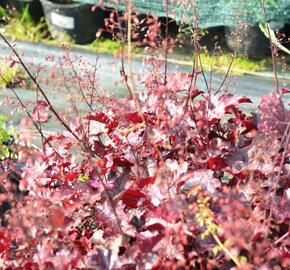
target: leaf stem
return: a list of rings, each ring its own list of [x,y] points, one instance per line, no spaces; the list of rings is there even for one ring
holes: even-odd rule
[[[72,131],[70,127],[67,125],[54,108],[51,103],[45,92],[41,87],[34,76],[32,74],[28,68],[25,64],[22,59],[18,53],[8,40],[6,39],[4,35],[0,33],[0,36],[3,40],[6,43],[18,60],[20,64],[24,69],[37,88],[40,92],[49,106],[50,111],[53,113],[58,120],[66,129],[66,130],[74,136],[78,142],[81,142],[80,138],[78,137],[76,133]]]
[[[217,242],[218,246],[224,251],[224,253],[228,255],[233,262],[239,267],[241,266],[240,262],[239,262],[238,258],[235,257],[225,246],[221,241],[217,235],[216,233],[212,232],[211,234],[216,242]]]
[[[274,51],[274,44],[272,40],[269,26],[268,21],[266,9],[265,4],[265,0],[261,0],[262,2],[262,7],[264,15],[264,18],[266,22],[266,27],[268,32],[270,44],[271,52],[272,61],[274,77],[275,77],[275,90],[278,95],[279,93],[279,83],[278,79],[277,70],[276,59]]]

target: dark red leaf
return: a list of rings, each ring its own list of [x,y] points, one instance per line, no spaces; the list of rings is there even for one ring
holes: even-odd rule
[[[54,136],[50,135],[52,136],[48,136],[44,141],[44,145],[48,144],[50,142],[54,139]]]
[[[244,125],[246,129],[243,133],[242,131],[242,134],[245,134],[257,128],[257,125],[247,119],[246,119],[242,120],[243,127]]]
[[[107,127],[109,129],[113,129],[117,127],[118,125],[118,121],[116,120],[110,120],[107,124],[106,128]]]
[[[156,178],[154,177],[149,177],[147,178],[143,178],[139,179],[139,186],[141,189],[149,185],[154,183]]]
[[[137,240],[138,245],[140,250],[142,253],[146,253],[151,252],[154,247],[163,237],[162,233],[152,237],[144,238],[138,237]]]
[[[236,138],[236,134],[235,130],[231,130],[227,135],[227,139],[230,141],[235,142]]]
[[[80,254],[84,256],[85,255],[89,252],[90,248],[87,242],[83,236],[82,238],[78,240],[78,239],[74,241],[74,243],[77,247],[80,253]]]
[[[186,182],[186,180],[182,180],[182,181],[177,182],[176,186],[177,190],[179,190],[181,186],[182,187]]]
[[[86,117],[87,120],[98,121],[98,122],[106,124],[106,127],[110,129],[112,129],[118,126],[118,122],[113,118],[114,119],[109,118],[105,113],[101,112],[96,112],[98,113],[92,114]]]
[[[151,224],[147,226],[145,225],[143,228],[144,232],[146,230],[153,231],[157,231],[162,232],[165,228],[162,224],[158,223],[153,223],[155,224]]]
[[[234,107],[240,104],[241,103],[252,103],[252,101],[248,98],[240,96],[236,96],[229,93],[225,93],[218,98],[219,97],[213,97],[211,100],[211,108],[208,113],[208,121],[209,119],[208,125],[212,125],[216,123],[227,113]]]
[[[96,154],[102,158],[103,158],[106,153],[104,147],[104,145],[99,141],[94,141],[93,145],[93,149],[92,149]]]
[[[246,97],[237,97],[236,100],[234,99],[232,104],[227,105],[225,108],[225,110],[226,112],[233,107],[239,104],[244,103],[252,103],[251,99]]]
[[[24,267],[20,269],[31,270],[38,270],[39,268],[37,264],[37,263],[31,261],[27,261],[23,266]],[[16,269],[18,270],[20,268]]]
[[[60,161],[59,166],[62,168],[66,168],[70,166],[71,164],[71,162],[65,160],[61,162]]]
[[[290,92],[289,88],[283,87],[282,87],[281,91],[282,89],[282,93],[283,95],[289,93],[290,93]]]
[[[131,208],[137,208],[139,200],[146,197],[145,194],[140,191],[140,190],[132,188],[129,188],[122,193],[121,198],[122,202],[127,206]]]
[[[210,131],[208,135],[208,139],[209,141],[215,138],[218,138],[219,137],[218,133],[217,133],[214,131]]]
[[[252,241],[252,242],[256,242],[262,239],[263,239],[264,235],[262,232],[258,232],[253,236]]]
[[[223,158],[219,157],[210,157],[209,159],[208,157],[207,164],[208,168],[212,170],[221,170],[226,167],[226,165]]]
[[[8,249],[9,249],[11,240],[3,231],[0,231],[0,252],[2,252]]]
[[[135,113],[130,113],[124,114],[121,118],[128,120],[129,120],[134,123],[141,123],[143,122],[142,118],[138,112],[133,112]]]
[[[151,125],[155,124],[156,120],[156,115],[152,113],[144,112],[144,116],[146,120],[146,123]]]
[[[17,64],[19,64],[19,62],[14,60],[10,63],[9,67],[12,68]]]
[[[73,142],[70,142],[66,144],[65,149],[68,150],[70,149],[73,144],[71,143]]]
[[[113,159],[114,165],[121,167],[128,167],[133,165],[133,164],[123,157],[116,157]]]
[[[50,107],[48,103],[46,101],[42,100],[38,100],[37,103],[37,108],[40,109],[48,109]]]
[[[109,120],[109,119],[105,113],[99,112],[98,113],[92,114],[87,116],[86,119],[96,121],[103,123],[107,123]]]
[[[78,177],[79,173],[77,172],[70,172],[72,173],[68,173],[64,175],[63,179],[66,181],[73,181]]]

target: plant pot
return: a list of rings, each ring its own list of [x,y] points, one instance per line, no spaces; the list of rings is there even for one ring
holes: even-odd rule
[[[231,33],[235,31],[235,28],[225,27],[226,41],[227,44],[230,49],[238,54],[245,54],[249,57],[255,59],[259,59],[264,57],[270,55],[271,51],[270,50],[270,45],[269,41],[265,36],[260,29],[258,25],[254,26],[250,26],[242,36],[236,36]]]
[[[92,6],[87,4],[80,3],[62,4],[53,2],[49,0],[40,0],[44,11],[45,17],[51,33],[53,37],[59,40],[64,41],[72,40],[78,44],[83,44],[88,43],[94,40],[96,36],[96,33],[100,27],[103,27],[104,16],[104,12],[100,9],[92,11]]]
[[[6,2],[10,3],[10,6],[14,6],[18,12],[22,12],[24,8],[28,5],[28,9],[29,13],[31,16],[35,21],[39,21],[40,18],[44,16],[42,7],[39,0],[7,0]]]

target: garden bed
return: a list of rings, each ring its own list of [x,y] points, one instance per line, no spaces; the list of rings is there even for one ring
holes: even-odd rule
[[[0,33],[0,37],[10,53],[5,59],[9,67],[17,66],[25,70],[35,89],[28,98],[11,84],[7,84],[16,98],[8,98],[6,104],[26,114],[20,123],[29,130],[33,127],[38,131],[40,146],[32,145],[31,133],[16,132],[13,148],[14,157],[10,155],[9,132],[0,117],[0,157],[10,165],[2,168],[0,202],[9,202],[11,208],[1,215],[0,244],[0,268],[7,270],[19,269],[36,270],[48,269],[63,270],[71,269],[86,270],[157,270],[161,269],[184,270],[223,270],[287,269],[290,264],[289,235],[290,211],[290,120],[289,87],[280,84],[273,55],[274,80],[270,81],[273,88],[267,89],[244,77],[246,89],[262,87],[264,95],[259,93],[259,101],[253,104],[254,109],[250,111],[243,110],[242,106],[253,102],[249,96],[234,92],[230,74],[233,57],[225,74],[218,74],[220,80],[215,82],[214,73],[205,73],[200,53],[200,37],[196,31],[192,41],[194,53],[191,69],[173,69],[169,62],[169,51],[179,44],[168,35],[168,19],[166,38],[162,38],[159,20],[149,16],[144,20],[147,25],[146,40],[147,54],[142,64],[133,61],[132,43],[137,19],[128,5],[128,15],[110,22],[113,26],[125,24],[129,29],[118,37],[127,45],[118,65],[110,61],[95,57],[85,61],[82,54],[64,46],[61,53],[41,45],[45,65],[30,63],[39,59],[35,44],[27,50],[27,43],[14,44]],[[124,97],[115,97],[100,87],[101,83],[112,83],[116,76],[126,91]],[[9,178],[10,173],[22,163],[16,187],[24,196],[19,196]],[[51,123],[59,125],[56,133],[46,133],[45,126]],[[52,97],[51,84],[57,97]],[[66,98],[69,102],[68,107],[64,102]],[[107,72],[101,73],[102,66]]]

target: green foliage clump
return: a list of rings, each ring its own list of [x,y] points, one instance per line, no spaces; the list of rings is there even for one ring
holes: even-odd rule
[[[5,17],[5,23],[2,27],[4,30],[6,35],[13,39],[18,40],[24,40],[34,42],[40,42],[45,39],[51,39],[49,31],[44,18],[41,18],[38,23],[35,22],[29,13],[28,6],[26,6],[21,14],[17,12],[9,13],[4,9],[0,9],[0,17]]]
[[[2,160],[13,157],[13,152],[11,148],[11,140],[13,137],[14,132],[12,127],[11,126],[7,126],[7,117],[3,115],[0,115],[0,160]]]
[[[118,51],[120,51],[122,46],[120,42],[108,39],[100,38],[98,39],[96,39],[90,44],[88,46],[89,49],[94,49],[98,51],[98,53],[102,54],[106,53],[113,54],[117,52]]]
[[[23,74],[22,73],[22,72],[18,66],[11,66],[7,63],[2,61],[0,61],[0,89],[4,88],[14,83],[16,80],[21,78]]]
[[[251,60],[241,56],[236,56],[233,63],[232,67],[232,71],[235,75],[242,74],[244,70],[245,71],[249,71],[254,72],[265,70],[267,66],[270,62],[265,59],[261,60]],[[215,71],[220,71],[218,70],[225,71],[222,69],[226,69],[229,65],[231,61],[232,56],[228,54],[211,55],[203,53],[200,56],[202,63],[208,63],[204,65],[204,70],[211,70],[212,67]]]

